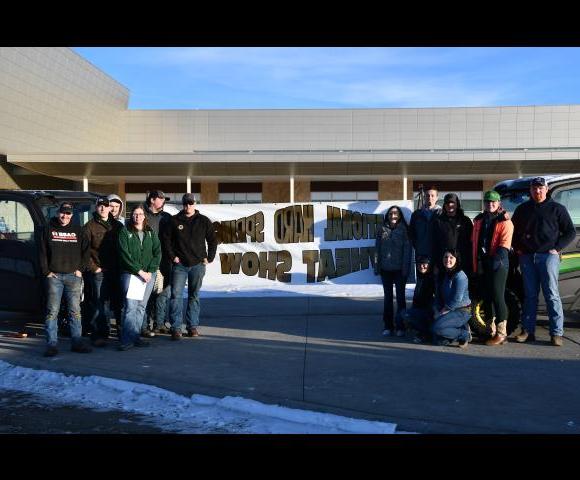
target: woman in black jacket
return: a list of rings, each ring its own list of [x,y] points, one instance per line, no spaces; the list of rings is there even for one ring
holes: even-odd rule
[[[406,309],[405,292],[406,282],[410,268],[412,247],[407,230],[407,225],[402,212],[398,206],[391,206],[385,215],[384,224],[377,231],[375,255],[375,275],[381,275],[384,291],[384,310],[383,317],[384,325],[383,336],[391,336],[393,328],[393,285],[395,285],[397,305],[396,330],[397,336],[404,336],[404,327],[401,314]]]

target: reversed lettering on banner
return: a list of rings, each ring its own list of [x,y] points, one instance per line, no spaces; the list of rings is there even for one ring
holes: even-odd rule
[[[380,278],[373,274],[376,228],[383,223],[384,214],[391,205],[401,206],[406,218],[410,218],[412,201],[392,201],[387,202],[343,202],[312,204],[295,204],[200,205],[198,210],[212,220],[218,241],[216,261],[208,265],[203,285],[220,286],[253,285],[257,287],[275,288],[275,284],[298,285],[325,283],[369,284],[380,283]]]

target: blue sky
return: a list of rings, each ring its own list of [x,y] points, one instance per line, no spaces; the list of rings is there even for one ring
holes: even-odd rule
[[[537,105],[580,104],[580,48],[570,47],[421,47],[352,47],[156,47],[82,47],[74,50],[128,88],[131,92],[129,108],[135,109],[350,108],[369,108]]]

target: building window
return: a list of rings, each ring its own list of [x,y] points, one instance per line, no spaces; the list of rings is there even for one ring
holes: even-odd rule
[[[323,181],[313,181],[311,184],[311,201],[316,202],[372,201],[378,201],[378,181],[357,181],[345,182]]]
[[[332,202],[355,201],[378,201],[378,192],[364,191],[325,191],[317,191],[315,192],[311,192],[311,202]]]
[[[237,192],[233,193],[219,193],[219,204],[231,204],[262,203],[262,193],[254,192]]]

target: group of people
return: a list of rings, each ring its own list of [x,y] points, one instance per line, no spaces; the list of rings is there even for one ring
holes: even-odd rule
[[[484,342],[488,347],[507,343],[508,310],[505,300],[505,291],[509,268],[509,254],[512,249],[518,256],[524,287],[524,296],[521,333],[514,338],[519,343],[535,341],[535,332],[539,289],[542,288],[548,311],[551,345],[562,346],[564,315],[558,288],[559,267],[562,250],[575,238],[576,232],[570,216],[565,207],[548,197],[548,184],[544,177],[535,177],[530,183],[530,199],[517,207],[512,217],[502,208],[500,194],[492,189],[484,193],[484,209],[473,221],[464,213],[458,196],[453,193],[445,194],[442,208],[437,205],[438,193],[436,187],[426,190],[424,205],[412,213],[409,226],[399,206],[393,206],[386,212],[383,225],[377,231],[375,257],[375,274],[381,275],[384,291],[383,336],[404,336],[410,334],[416,344],[431,341],[438,345],[456,345],[465,349],[472,339],[469,323],[472,313],[472,301],[476,295],[482,300],[490,335]],[[406,308],[405,287],[410,270],[413,249],[416,261],[416,285],[411,308]],[[396,293],[397,313],[393,307],[393,285]]]
[[[47,342],[46,357],[57,356],[58,320],[63,295],[66,301],[66,314],[70,328],[71,350],[80,353],[90,353],[93,347],[106,347],[111,336],[111,318],[116,319],[120,350],[149,346],[149,342],[142,337],[154,337],[156,333],[171,333],[172,340],[180,340],[182,336],[183,310],[183,289],[188,281],[188,299],[186,315],[186,336],[197,337],[200,311],[199,293],[207,264],[215,259],[217,242],[211,221],[197,210],[194,194],[188,193],[182,197],[182,209],[175,217],[163,211],[166,198],[162,191],[154,190],[147,194],[146,203],[133,208],[126,223],[123,214],[124,205],[120,197],[112,195],[97,198],[94,215],[84,226],[74,225],[71,221],[75,205],[65,201],[60,204],[57,214],[40,234],[39,244],[42,273],[46,277],[47,309],[45,320]],[[131,286],[141,283],[143,295],[127,295]],[[81,313],[81,300],[84,290],[87,308]],[[82,339],[84,333],[90,335],[90,344]],[[166,322],[168,311],[171,327],[167,331]]]

